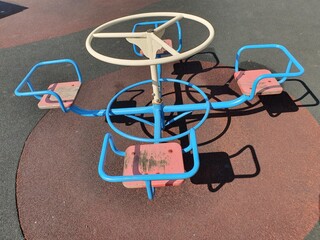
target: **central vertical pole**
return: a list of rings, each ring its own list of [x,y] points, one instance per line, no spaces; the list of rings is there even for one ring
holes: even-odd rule
[[[152,82],[153,98],[152,103],[155,104],[161,104],[162,101],[161,96],[159,89],[159,82],[157,70],[157,66],[155,65],[150,65],[151,76]]]
[[[152,94],[153,98],[152,102],[153,106],[154,124],[154,135],[155,143],[159,143],[162,136],[162,130],[164,127],[164,117],[162,99],[160,87],[159,82],[159,73],[158,71],[159,69],[156,64],[151,64],[150,67],[151,76],[152,84]],[[147,56],[151,59],[156,59],[157,55],[157,50],[154,45],[152,38],[148,34],[147,37],[147,48],[148,52]],[[147,31],[148,33],[153,34],[153,30],[152,29]]]
[[[162,130],[164,127],[164,118],[163,105],[161,97],[161,93],[159,89],[159,81],[158,77],[157,66],[155,65],[150,65],[151,75],[152,80],[153,98],[152,102],[153,106],[154,122],[154,138],[156,139],[156,143],[158,143],[158,141],[162,136]]]

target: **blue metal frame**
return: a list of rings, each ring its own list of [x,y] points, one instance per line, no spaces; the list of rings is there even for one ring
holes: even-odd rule
[[[78,66],[76,62],[70,59],[61,59],[57,60],[47,61],[40,62],[32,67],[28,74],[25,77],[20,83],[17,87],[14,92],[16,96],[34,96],[36,99],[41,100],[41,97],[46,94],[53,95],[58,101],[61,108],[63,112],[67,112],[69,108],[65,108],[65,107],[61,98],[56,92],[49,90],[44,90],[36,91],[33,86],[30,80],[31,77],[34,72],[40,67],[51,65],[66,63],[69,63],[73,65],[77,74],[78,78],[78,82],[79,80],[82,84],[82,76]],[[21,92],[22,88],[26,83],[30,90],[30,92]]]
[[[297,77],[304,73],[304,69],[300,64],[286,48],[280,45],[272,44],[265,44],[261,45],[248,45],[241,48],[237,53],[236,57],[235,70],[239,71],[239,61],[241,52],[248,49],[276,48],[282,50],[289,59],[285,73],[279,73],[265,74],[260,76],[254,81],[250,96],[244,95],[232,100],[223,102],[216,102],[210,103],[205,93],[196,86],[190,83],[174,79],[160,79],[160,81],[174,82],[186,85],[195,89],[203,96],[205,103],[163,106],[162,104],[155,104],[151,106],[141,107],[135,108],[111,109],[113,102],[122,94],[132,88],[145,84],[149,84],[152,80],[141,81],[128,87],[117,93],[107,106],[106,114],[106,118],[109,125],[115,132],[124,137],[132,140],[153,143],[157,143],[167,141],[171,141],[182,137],[190,133],[190,145],[183,150],[183,152],[193,151],[194,159],[194,166],[192,170],[183,174],[169,174],[122,176],[110,176],[104,172],[104,166],[106,158],[107,145],[110,144],[112,151],[123,157],[125,152],[119,152],[115,147],[110,134],[106,134],[104,141],[99,162],[98,171],[101,178],[106,181],[113,182],[136,181],[145,181],[148,198],[152,200],[156,189],[152,186],[152,181],[156,180],[173,179],[182,179],[192,177],[198,170],[199,158],[195,133],[196,129],[201,126],[208,116],[210,109],[228,108],[237,106],[252,99],[255,94],[258,82],[265,78],[273,77],[280,78],[279,83],[281,84],[289,77]],[[139,138],[128,134],[121,131],[114,126],[110,118],[113,115],[125,115],[130,117],[134,114],[145,114],[148,113],[153,113],[154,117],[154,123],[148,122],[144,122],[154,127],[154,139]],[[164,127],[195,110],[206,110],[203,118],[196,126],[185,132],[172,137],[164,138],[161,137],[161,132]],[[167,112],[182,112],[181,114],[166,123],[165,124],[163,115]],[[291,72],[293,63],[299,72]],[[138,121],[143,122],[141,118],[134,118]]]
[[[264,74],[256,78],[252,86],[252,90],[249,96],[243,95],[232,100],[221,102],[210,102],[206,94],[198,87],[192,83],[180,80],[167,78],[161,78],[161,65],[157,65],[159,88],[162,82],[168,82],[181,84],[195,89],[203,97],[204,103],[174,105],[154,104],[150,106],[146,106],[131,108],[112,108],[112,105],[120,95],[127,91],[138,86],[152,83],[152,80],[144,80],[129,86],[118,92],[110,101],[106,109],[94,110],[83,109],[75,105],[65,108],[60,96],[55,92],[50,90],[40,91],[36,91],[33,87],[30,81],[31,76],[36,69],[42,66],[56,64],[67,63],[71,63],[74,67],[78,76],[78,80],[82,83],[82,77],[77,63],[70,59],[65,59],[41,62],[35,65],[21,82],[15,90],[16,96],[33,96],[40,101],[42,95],[47,94],[52,95],[56,97],[63,112],[71,111],[82,116],[92,117],[105,116],[109,125],[115,132],[121,136],[131,140],[157,144],[157,143],[166,142],[181,138],[190,134],[189,140],[191,144],[182,150],[185,153],[192,151],[194,158],[194,165],[192,169],[186,173],[166,174],[137,175],[131,176],[111,176],[104,172],[104,165],[106,161],[107,150],[109,145],[114,153],[120,156],[125,156],[125,152],[118,150],[115,146],[110,132],[106,134],[103,142],[98,169],[99,175],[103,180],[111,182],[138,181],[145,181],[148,198],[152,199],[156,191],[152,185],[152,181],[157,180],[168,180],[183,179],[191,177],[198,171],[199,165],[199,158],[195,130],[201,126],[207,118],[211,109],[225,109],[237,106],[247,101],[252,100],[255,94],[258,83],[265,78],[282,78],[277,81],[281,84],[289,77],[297,77],[303,74],[304,69],[301,65],[284,46],[276,44],[259,44],[257,45],[246,45],[239,49],[236,55],[235,64],[235,71],[239,71],[239,61],[241,53],[246,50],[255,49],[272,49],[270,48],[280,49],[289,59],[285,72],[279,73]],[[154,138],[143,138],[130,135],[119,130],[112,122],[110,117],[120,115],[126,116],[144,124],[147,124],[154,127]],[[162,138],[162,130],[167,126],[191,113],[191,111],[204,110],[205,112],[201,120],[195,126],[184,132],[174,136]],[[154,122],[149,121],[137,116],[135,116],[141,114],[153,114],[154,118]],[[164,113],[176,113],[181,113],[165,123]],[[148,22],[135,24],[134,32],[137,26],[155,24],[160,24],[167,21],[159,21],[155,22]],[[30,92],[21,92],[22,87],[26,84],[29,88]],[[295,72],[291,72],[294,65],[299,70]],[[177,25],[180,33],[180,25]],[[134,50],[136,54],[135,45]]]
[[[171,141],[180,138],[189,134],[189,131],[177,135],[172,137],[162,138],[161,133],[162,129],[172,123],[196,110],[206,110],[203,118],[196,126],[195,130],[202,125],[209,113],[210,109],[224,109],[234,107],[253,99],[257,85],[262,79],[271,77],[280,78],[279,83],[283,83],[288,77],[296,77],[301,75],[304,71],[302,66],[284,46],[276,44],[261,44],[257,45],[246,45],[239,49],[236,55],[235,66],[235,71],[239,71],[239,61],[241,53],[245,50],[252,49],[268,49],[273,48],[280,49],[289,59],[285,73],[278,73],[264,74],[260,76],[254,81],[250,95],[244,95],[232,100],[221,102],[214,102],[210,103],[205,93],[198,87],[190,83],[181,80],[165,78],[160,78],[158,83],[165,82],[170,82],[182,84],[193,88],[201,94],[204,99],[204,103],[176,105],[169,105],[157,104],[150,106],[131,108],[120,108],[112,109],[111,106],[118,97],[125,92],[133,88],[144,84],[148,84],[152,82],[152,80],[145,80],[129,86],[117,93],[110,101],[106,109],[92,110],[83,109],[73,104],[70,108],[65,108],[59,95],[55,92],[50,90],[40,91],[35,91],[30,81],[30,77],[36,69],[42,66],[56,64],[67,63],[71,63],[74,67],[78,76],[78,80],[82,82],[81,74],[78,65],[72,59],[65,59],[41,62],[35,65],[17,87],[14,93],[18,96],[33,96],[38,99],[41,99],[41,95],[48,94],[55,96],[58,100],[61,108],[63,112],[71,111],[82,116],[92,117],[101,116],[105,116],[111,128],[116,132],[122,136],[132,140],[144,142],[155,142]],[[109,116],[123,115],[143,123],[154,127],[154,139],[140,138],[125,133],[117,129],[113,124]],[[168,122],[164,122],[164,113],[168,113],[171,112],[178,112],[182,113]],[[134,115],[147,113],[155,115],[154,123],[153,123]],[[20,90],[26,83],[31,91],[28,92],[21,92]],[[298,70],[297,72],[291,72],[293,64]],[[145,23],[139,23],[142,24],[149,24],[150,22]]]
[[[49,90],[35,90],[31,82],[31,78],[34,72],[39,68],[44,66],[60,64],[65,64],[67,63],[72,64],[75,69],[78,79],[78,81],[82,83],[82,75],[79,68],[78,64],[74,60],[70,59],[59,59],[57,60],[45,61],[37,63],[38,64],[34,65],[17,87],[14,92],[16,96],[34,96],[37,100],[41,100],[42,96],[47,94],[52,95],[58,100],[61,110],[66,113],[71,111],[82,116],[93,117],[99,116],[100,117],[105,116],[105,109],[95,110],[91,110],[83,109],[74,105],[68,108],[65,107],[61,98],[60,95],[53,91]],[[26,91],[22,92],[21,90],[26,84],[30,91]]]
[[[65,108],[60,96],[56,92],[49,90],[44,90],[36,91],[30,81],[31,76],[39,67],[56,64],[69,63],[73,65],[76,71],[79,81],[82,82],[82,75],[76,62],[70,59],[59,59],[61,60],[56,60],[40,62],[34,66],[32,68],[16,88],[14,92],[16,96],[33,96],[40,101],[42,95],[48,94],[56,97],[63,112],[71,111],[82,116],[90,117],[116,115],[127,115],[149,113],[153,113],[150,107],[138,107],[134,109],[129,108],[117,109],[111,109],[110,104],[108,106],[106,111],[105,109],[93,110],[83,109],[77,106],[73,105],[69,108]],[[241,53],[245,50],[252,49],[268,49],[273,48],[280,49],[289,59],[285,73],[278,73],[264,74],[260,76],[254,81],[250,95],[244,95],[232,100],[221,102],[211,102],[211,109],[220,109],[231,108],[253,99],[259,81],[265,78],[281,78],[278,83],[282,84],[289,77],[298,77],[304,73],[304,69],[296,59],[284,46],[277,44],[258,44],[256,45],[246,45],[239,49],[236,55],[235,66],[235,71],[239,71],[239,61]],[[163,112],[177,112],[199,110],[207,110],[207,99],[205,103],[191,104],[168,106],[163,106]],[[150,82],[152,80],[145,80],[128,87],[119,92],[111,101],[113,102],[120,94],[134,87]],[[165,80],[160,77],[160,82],[165,81],[177,82],[181,84],[187,85],[186,82],[174,79],[169,79]],[[188,85],[195,89],[204,96],[205,94],[199,88],[192,84],[188,83]],[[30,90],[27,92],[21,92],[21,89],[26,83]],[[291,72],[293,64],[298,70],[297,72]],[[139,121],[145,121],[140,119],[135,116],[129,116]],[[161,70],[161,66],[158,66],[158,70]]]
[[[187,172],[183,173],[158,174],[139,175],[125,176],[122,175],[118,176],[114,176],[107,174],[104,170],[104,166],[105,166],[108,147],[109,144],[112,151],[119,156],[125,157],[125,152],[121,151],[116,148],[111,134],[107,133],[104,138],[99,162],[98,167],[98,171],[99,175],[104,181],[113,182],[121,182],[140,181],[144,181],[146,184],[146,188],[148,197],[151,201],[153,198],[155,193],[155,189],[152,185],[152,181],[161,180],[173,180],[184,179],[189,178],[196,174],[198,170],[200,165],[199,160],[199,156],[196,137],[195,128],[190,128],[189,146],[183,149],[183,153],[186,153],[192,150],[194,164],[192,169]]]
[[[239,105],[254,98],[256,90],[258,84],[262,79],[269,78],[282,78],[278,81],[281,85],[289,77],[298,77],[304,73],[304,69],[301,65],[291,53],[284,46],[277,44],[256,44],[254,45],[246,45],[239,49],[236,55],[235,62],[235,72],[239,71],[239,61],[241,53],[245,50],[254,49],[278,49],[282,51],[289,59],[286,71],[282,73],[278,73],[264,74],[257,77],[252,86],[251,92],[249,96],[243,95],[237,98],[230,101],[212,103],[212,107],[215,109],[222,109],[234,107]],[[291,72],[293,64],[298,70],[297,72]]]
[[[163,128],[168,125],[179,119],[194,110],[206,110],[202,118],[194,127],[195,130],[200,127],[204,122],[208,116],[210,111],[210,103],[208,98],[206,94],[199,88],[195,85],[189,82],[184,81],[175,79],[163,78],[158,81],[165,82],[169,82],[182,84],[192,88],[199,92],[204,99],[204,103],[197,104],[193,104],[171,105],[165,106],[162,104],[154,104],[150,106],[131,108],[119,108],[111,109],[112,105],[120,95],[129,90],[138,86],[152,83],[152,80],[147,80],[136,83],[125,88],[120,91],[110,100],[106,110],[106,119],[110,127],[117,133],[121,136],[136,141],[151,143],[155,143],[171,141],[177,139],[181,138],[189,134],[190,134],[190,129],[185,132],[179,134],[171,137],[162,138],[161,133]],[[147,123],[149,125],[154,126],[154,138],[144,138],[138,137],[125,133],[120,130],[112,123],[111,116],[117,115],[121,115],[130,116],[137,114],[149,114],[153,114],[154,118],[154,123],[148,122]],[[164,113],[170,113],[172,112],[182,112],[182,116],[178,115],[177,117],[166,123],[165,124],[164,117]],[[136,121],[137,120],[145,124],[146,122],[140,121],[137,117]]]
[[[18,96],[33,96],[40,101],[42,95],[49,94],[56,97],[63,112],[71,111],[82,116],[94,117],[99,116],[106,116],[109,125],[119,134],[130,139],[138,141],[153,142],[162,141],[160,133],[164,127],[181,118],[195,110],[206,110],[205,116],[199,123],[198,128],[204,121],[209,112],[210,109],[214,109],[229,108],[237,106],[247,101],[249,101],[254,97],[257,85],[262,79],[271,77],[280,78],[279,83],[281,84],[289,77],[296,77],[301,75],[304,71],[302,66],[284,46],[276,44],[260,44],[258,45],[246,45],[239,49],[236,55],[235,66],[235,71],[239,71],[239,61],[241,53],[245,50],[252,49],[264,49],[273,48],[280,49],[289,59],[285,73],[278,73],[264,74],[260,76],[254,81],[250,95],[244,95],[232,100],[221,102],[214,102],[210,103],[204,92],[196,86],[190,83],[180,80],[165,78],[160,78],[158,82],[172,82],[186,85],[193,88],[203,96],[205,103],[189,104],[165,106],[161,104],[158,104],[151,106],[131,108],[123,108],[111,109],[111,106],[118,97],[125,92],[135,87],[145,84],[151,83],[152,80],[148,80],[142,81],[127,87],[122,90],[115,95],[108,104],[107,109],[91,110],[83,109],[73,104],[70,108],[65,108],[60,96],[55,92],[50,90],[36,91],[31,84],[30,79],[33,73],[41,66],[65,63],[71,63],[74,67],[78,76],[78,80],[82,83],[82,77],[78,66],[75,61],[69,59],[65,59],[41,62],[35,65],[17,87],[14,92]],[[110,119],[112,115],[124,115],[138,121],[155,127],[155,140],[135,137],[124,133],[115,128]],[[155,118],[155,124],[133,115],[138,114],[144,114],[149,113],[160,116]],[[182,112],[182,113],[166,123],[164,121],[164,113],[167,112]],[[186,133],[175,136],[175,138],[165,138],[165,141],[170,141],[184,136],[189,134],[187,131]],[[21,92],[21,89],[26,83],[31,91],[28,92]],[[135,26],[153,24],[156,22],[137,23]],[[291,72],[293,64],[299,70],[296,72]]]

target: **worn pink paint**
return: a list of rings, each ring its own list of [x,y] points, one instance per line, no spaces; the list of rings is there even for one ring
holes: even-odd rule
[[[138,175],[153,174],[162,174],[179,173],[183,173],[184,171],[182,152],[181,146],[178,143],[173,142],[169,143],[151,144],[139,145],[135,145],[131,146],[126,149],[126,154],[124,162],[124,166],[123,175],[126,176]],[[184,180],[163,180],[159,181],[152,181],[152,186],[155,187],[173,186],[177,186],[182,184]],[[136,181],[132,182],[123,182],[123,185],[128,188],[141,188],[145,187],[145,182],[141,181]]]
[[[71,106],[73,103],[74,99],[75,99],[81,84],[79,81],[74,81],[70,82],[56,83],[50,85],[47,89],[56,92],[61,98],[65,107],[67,108]],[[39,101],[38,106],[41,109],[47,109],[60,108],[59,102],[58,101],[54,96],[46,94],[47,95],[43,95],[42,99]]]
[[[272,73],[268,70],[264,69],[258,69],[260,70],[255,70],[239,71],[234,73],[234,77],[242,93],[246,95],[250,95],[251,93],[253,82],[260,76],[266,74],[270,74]],[[280,94],[281,93],[283,89],[275,78],[265,78],[261,80],[260,80],[257,86],[255,94],[268,95],[276,94]]]

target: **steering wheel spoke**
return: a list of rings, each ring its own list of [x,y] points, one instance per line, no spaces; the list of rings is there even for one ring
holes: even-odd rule
[[[154,32],[157,33],[165,29],[174,24],[178,21],[182,19],[184,17],[182,16],[184,15],[180,14],[176,16],[167,22],[154,29]]]
[[[147,34],[146,32],[110,32],[106,33],[95,33],[94,32],[93,37],[98,38],[146,38]]]

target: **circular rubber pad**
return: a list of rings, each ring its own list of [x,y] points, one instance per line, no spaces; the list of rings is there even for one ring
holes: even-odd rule
[[[178,187],[166,187],[157,189],[154,201],[148,201],[145,189],[128,189],[123,187],[121,183],[108,183],[99,178],[97,168],[102,143],[105,133],[110,131],[104,118],[85,118],[72,113],[65,114],[58,110],[51,110],[43,117],[27,139],[21,157],[17,175],[17,200],[20,222],[26,239],[201,239],[302,239],[310,232],[317,222],[319,217],[320,139],[319,125],[303,106],[294,112],[269,113],[258,97],[251,102],[229,111],[212,111],[208,119],[197,132],[201,162],[201,168],[196,176]],[[214,102],[234,98],[241,93],[232,79],[234,69],[226,67],[211,68],[209,63],[199,62],[192,66],[201,66],[203,72],[190,66],[165,66],[163,75],[174,78],[179,77],[198,85]],[[149,68],[124,68],[118,71],[87,82],[81,88],[75,103],[81,107],[96,109],[104,108],[115,93],[124,87],[137,81],[149,78]],[[198,95],[181,86],[173,85],[164,85],[164,101],[171,103],[184,103],[201,101]],[[118,101],[121,106],[150,105],[151,90],[148,86],[128,93],[127,97]],[[115,118],[115,122],[136,135],[148,136],[152,135],[152,130],[129,119]],[[167,130],[168,135],[182,130],[196,122],[204,113],[199,111],[178,122]],[[110,154],[107,159],[109,166],[106,170],[118,175],[123,170],[123,160]],[[116,147],[124,151],[132,143],[114,134]],[[189,160],[190,156],[185,155],[185,169],[190,168]],[[182,139],[181,145],[186,144],[187,139]]]

